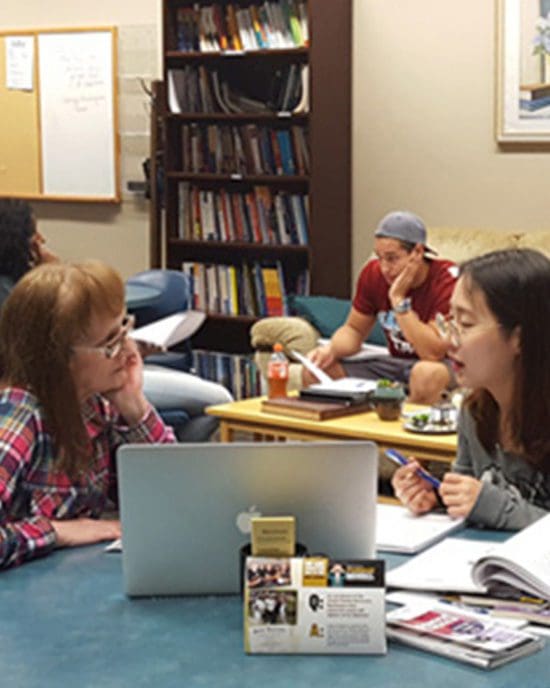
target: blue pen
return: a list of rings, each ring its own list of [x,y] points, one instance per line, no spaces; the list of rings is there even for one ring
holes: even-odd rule
[[[386,449],[385,454],[390,460],[399,465],[402,466],[408,465],[410,463],[408,459],[404,456],[394,449]],[[441,485],[440,481],[425,470],[419,467],[416,471],[417,475],[418,475],[431,484],[435,489],[439,489],[440,485]]]

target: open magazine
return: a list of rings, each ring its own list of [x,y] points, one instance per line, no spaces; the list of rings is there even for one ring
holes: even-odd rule
[[[477,560],[472,568],[472,577],[475,583],[493,593],[499,593],[506,597],[508,593],[525,593],[546,600],[550,600],[550,514],[524,529]]]
[[[548,544],[550,531],[550,515],[547,515],[502,543],[462,539],[448,538],[387,573],[387,586],[408,589],[491,594],[514,599],[526,594],[550,601],[550,548]]]
[[[143,326],[135,329],[129,335],[132,339],[153,344],[162,349],[166,349],[192,336],[197,331],[204,321],[206,314],[200,311],[188,310],[188,311],[176,313]]]

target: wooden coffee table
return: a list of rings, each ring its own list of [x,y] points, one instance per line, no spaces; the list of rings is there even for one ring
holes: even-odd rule
[[[256,441],[291,440],[371,440],[377,443],[382,451],[390,447],[396,448],[407,456],[413,455],[419,459],[449,463],[456,457],[457,439],[456,434],[432,435],[412,433],[403,429],[403,421],[381,421],[374,411],[323,421],[316,421],[266,413],[261,411],[261,398],[251,398],[245,400],[208,407],[206,412],[220,419],[220,430],[221,440],[225,442],[234,442],[236,432],[251,433]],[[420,408],[408,404],[404,410],[411,411]]]

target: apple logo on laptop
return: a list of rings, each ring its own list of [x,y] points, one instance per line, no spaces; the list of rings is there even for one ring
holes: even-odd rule
[[[251,519],[254,517],[259,517],[262,515],[255,505],[249,507],[247,511],[240,512],[237,516],[235,522],[237,527],[241,533],[246,534],[250,534],[251,530]]]

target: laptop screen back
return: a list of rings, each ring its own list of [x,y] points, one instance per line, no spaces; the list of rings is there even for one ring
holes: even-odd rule
[[[248,526],[251,515],[295,515],[298,541],[304,544],[310,554],[322,552],[332,557],[365,558],[374,557],[377,477],[377,448],[372,442],[342,442],[314,442],[154,445],[124,445],[118,452],[120,506],[123,534],[123,566],[125,590],[130,595],[156,595],[237,593],[239,586],[239,548],[249,542]]]

